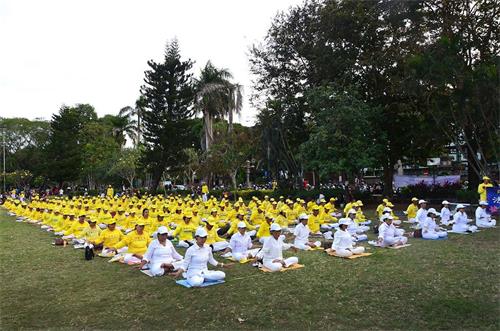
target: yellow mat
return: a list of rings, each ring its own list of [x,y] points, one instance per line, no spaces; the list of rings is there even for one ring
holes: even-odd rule
[[[295,264],[286,268],[282,268],[280,271],[280,272],[284,272],[286,271],[300,269],[304,267],[304,265],[299,264]],[[267,273],[273,272],[265,267],[260,267],[262,268],[258,268],[263,272],[269,272]]]
[[[327,254],[331,256],[339,257],[349,259],[355,259],[361,257],[369,256],[373,254],[374,253],[369,253],[355,254],[351,255],[353,256],[348,257],[344,257],[336,255],[335,251],[330,249],[325,251],[327,252]]]
[[[398,249],[406,247],[411,246],[411,244],[405,244],[403,245],[393,246],[389,246],[386,248],[394,249]]]
[[[247,263],[253,260],[251,259],[246,259],[246,258],[239,261],[238,261],[232,257],[229,257],[225,259],[235,262],[239,262],[241,264]]]

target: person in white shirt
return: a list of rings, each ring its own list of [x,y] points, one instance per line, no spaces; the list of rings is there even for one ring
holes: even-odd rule
[[[271,235],[265,242],[262,249],[257,256],[262,258],[263,262],[263,266],[273,272],[280,271],[284,267],[288,267],[298,263],[298,257],[292,257],[285,259],[283,257],[282,251],[288,249],[292,247],[292,245],[284,243],[284,236],[281,236],[281,228],[277,223],[272,223],[270,229]]]
[[[293,246],[298,249],[305,250],[309,250],[316,247],[321,247],[321,242],[319,241],[313,242],[309,241],[310,230],[307,224],[309,216],[304,213],[299,216],[299,224],[295,228],[293,233],[295,237]]]
[[[392,225],[393,218],[390,214],[384,217],[384,223],[379,227],[378,242],[381,247],[396,245],[403,245],[407,243],[408,239],[407,237],[401,235],[397,235],[397,230],[393,224]]]
[[[449,202],[445,200],[442,202],[442,206],[443,206],[440,213],[440,220],[442,225],[450,225],[452,224],[451,217],[451,212],[449,208]]]
[[[364,253],[365,249],[364,247],[354,247],[355,243],[351,235],[347,230],[349,222],[346,218],[339,220],[339,226],[338,230],[334,233],[334,240],[332,244],[332,249],[335,250],[336,255],[343,257],[349,257],[355,254],[360,254]]]
[[[428,211],[428,216],[426,220],[424,221],[422,231],[422,237],[425,239],[430,239],[435,240],[441,238],[447,237],[447,232],[443,229],[440,228],[436,223],[437,212],[434,208],[430,208]]]
[[[208,270],[207,263],[209,263],[215,266],[225,267],[224,263],[219,263],[214,259],[211,248],[205,244],[208,235],[205,228],[199,227],[195,233],[195,244],[188,248],[186,251],[183,264],[174,275],[177,279],[181,275],[186,278],[188,283],[193,287],[198,287],[202,285],[205,280],[221,280],[225,279],[225,273],[221,271],[216,271]]]
[[[486,209],[488,205],[489,204],[485,201],[480,201],[475,213],[476,225],[478,227],[488,228],[496,226],[496,220],[492,219],[490,214],[488,214]]]
[[[354,209],[350,209],[348,212],[348,217],[343,219],[348,222],[348,224],[347,231],[352,235],[355,241],[360,241],[367,240],[367,235],[363,233],[369,229],[370,228],[367,226],[361,226],[356,223],[355,219],[356,215],[356,211]]]
[[[453,217],[454,223],[452,229],[453,232],[473,232],[477,231],[477,227],[473,225],[469,225],[467,224],[469,221],[467,215],[465,211],[465,206],[461,204],[460,204],[456,206],[457,212],[455,212],[455,213]]]
[[[427,218],[427,201],[423,200],[419,200],[418,205],[419,203],[419,208],[416,215],[416,220],[418,228],[422,228],[424,223]]]
[[[175,249],[171,242],[167,239],[168,235],[168,229],[164,226],[160,226],[157,231],[157,239],[152,241],[142,259],[139,269],[141,269],[148,265],[150,271],[153,276],[161,276],[165,274],[165,271],[173,271],[179,268],[183,264],[182,257]]]
[[[237,225],[237,231],[231,238],[229,244],[232,251],[222,256],[227,257],[232,256],[236,261],[240,261],[244,259],[250,259],[256,256],[259,250],[260,249],[250,249],[253,245],[252,243],[251,236],[246,231],[246,222],[240,221]]]

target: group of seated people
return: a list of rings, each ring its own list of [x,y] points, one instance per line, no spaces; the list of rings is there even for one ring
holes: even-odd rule
[[[241,198],[234,204],[225,199],[219,200],[212,198],[208,200],[175,197],[151,196],[144,198],[116,198],[76,197],[72,199],[34,199],[29,202],[9,198],[4,205],[20,221],[36,224],[41,228],[60,236],[64,243],[73,243],[75,247],[100,251],[100,255],[148,270],[154,276],[161,276],[167,273],[177,277],[183,276],[191,286],[199,286],[208,280],[220,280],[225,278],[225,272],[208,270],[208,264],[224,268],[231,264],[218,263],[212,252],[221,252],[221,257],[241,262],[252,260],[254,264],[275,272],[299,263],[297,257],[284,258],[283,251],[288,249],[299,250],[321,249],[331,245],[337,256],[348,257],[365,252],[365,248],[357,245],[368,238],[366,233],[370,228],[371,221],[367,220],[362,210],[363,203],[359,200],[350,202],[342,215],[335,207],[335,199],[326,200],[320,197],[317,201],[292,200],[281,197],[277,201],[266,196],[262,201],[255,197],[247,204]],[[436,218],[441,215],[441,224],[449,225],[453,223],[453,230],[473,231],[464,210],[465,206],[459,205],[452,221],[446,218],[446,200],[440,215],[434,208],[426,209],[427,203],[423,200],[413,199],[407,211],[409,220],[422,230],[422,236],[426,239],[436,239],[446,236],[447,232],[437,224]],[[408,238],[400,226],[401,222],[394,214],[391,202],[385,199],[377,209],[379,220],[375,225],[378,230],[378,244],[382,247],[407,244]],[[481,203],[475,215],[481,226],[494,226],[495,222],[486,211],[485,204]],[[184,256],[177,252],[176,248],[186,248]]]

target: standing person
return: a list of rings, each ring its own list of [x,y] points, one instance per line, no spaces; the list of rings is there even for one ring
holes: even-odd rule
[[[449,221],[451,220],[451,212],[449,208],[449,202],[446,200],[445,199],[442,203],[442,208],[440,214],[441,224],[444,225],[448,226],[449,225],[453,222]]]
[[[288,267],[298,263],[298,257],[291,257],[284,260],[282,252],[292,247],[292,245],[284,243],[283,238],[281,235],[281,228],[277,223],[273,223],[270,228],[271,235],[265,242],[262,249],[259,253],[258,256],[262,257],[263,261],[263,265],[268,269],[273,272],[280,271],[284,267]]]
[[[203,228],[199,227],[195,233],[195,244],[188,248],[186,252],[183,264],[174,275],[177,278],[182,275],[186,278],[189,284],[194,287],[199,287],[207,280],[221,280],[225,279],[225,273],[221,271],[216,271],[208,270],[207,264],[209,263],[214,266],[225,267],[224,263],[219,263],[214,259],[211,248],[205,244],[207,237],[207,231]]]
[[[208,198],[209,190],[208,185],[204,182],[202,185],[201,192],[202,190],[202,198],[203,202],[207,202]]]
[[[149,265],[149,270],[153,276],[163,276],[167,270],[167,272],[177,270],[182,264],[182,257],[175,249],[171,242],[167,239],[168,233],[168,228],[164,226],[160,226],[157,231],[157,239],[152,241],[149,245],[147,250],[143,257],[139,268],[142,269],[145,265]]]
[[[494,227],[496,224],[496,220],[492,219],[491,220],[491,215],[487,213],[486,207],[487,209],[488,203],[485,201],[480,201],[479,205],[476,210],[475,215],[476,226],[479,227],[487,228]]]
[[[349,223],[349,219],[344,218],[339,221],[339,226],[338,230],[334,233],[334,239],[331,247],[339,257],[349,257],[355,254],[360,254],[364,253],[365,249],[364,247],[354,247],[355,243],[351,234],[347,230]]]
[[[418,201],[419,208],[416,214],[416,221],[420,230],[423,226],[423,224],[427,218],[427,201],[421,199],[421,200]]]
[[[469,222],[468,217],[465,211],[465,206],[461,204],[460,204],[456,206],[457,212],[455,213],[453,218],[454,222],[452,229],[453,232],[473,232],[477,231],[477,227],[472,225],[468,225],[467,223]]]
[[[486,189],[490,187],[493,187],[493,185],[490,181],[490,178],[486,176],[484,176],[483,179],[483,183],[479,184],[478,186],[478,190],[477,190],[480,197],[479,198],[480,201],[486,201],[487,199],[487,191]]]
[[[114,195],[114,190],[112,186],[110,185],[108,185],[106,192],[106,196],[110,198],[112,198]]]

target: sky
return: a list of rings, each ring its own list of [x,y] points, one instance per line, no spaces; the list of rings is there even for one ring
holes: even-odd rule
[[[148,60],[161,61],[166,42],[174,38],[178,38],[182,57],[195,60],[193,74],[197,75],[209,59],[215,66],[229,69],[237,82],[244,86],[245,100],[241,117],[238,121],[245,125],[254,124],[256,112],[249,104],[252,77],[249,68],[248,56],[251,45],[262,41],[276,13],[302,3],[302,0],[182,0],[178,1],[128,0],[89,0],[85,1],[55,0],[0,0],[0,117],[18,117],[50,119],[52,114],[57,112],[62,105],[73,105],[79,103],[88,103],[94,106],[98,115],[117,114],[122,107],[133,106],[139,94]]]

